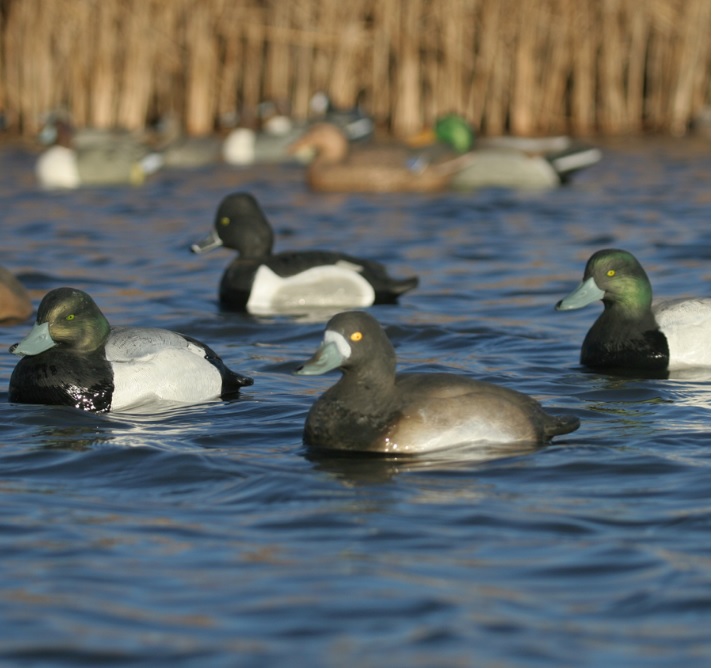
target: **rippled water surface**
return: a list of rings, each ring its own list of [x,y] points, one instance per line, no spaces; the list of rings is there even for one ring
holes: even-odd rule
[[[126,664],[152,666],[709,666],[710,655],[710,379],[640,380],[585,373],[578,366],[579,345],[601,305],[569,313],[554,312],[554,304],[578,284],[587,257],[601,247],[625,247],[640,258],[659,296],[704,295],[710,288],[710,155],[706,142],[651,140],[604,145],[605,160],[559,191],[539,194],[498,191],[430,196],[326,196],[307,192],[300,167],[216,168],[160,174],[144,187],[45,193],[35,187],[32,155],[18,146],[0,146],[1,264],[21,275],[36,305],[47,290],[67,284],[90,292],[112,323],[173,328],[209,343],[231,367],[256,379],[240,399],[152,415],[90,415],[72,409],[8,404],[7,384],[16,359],[6,349],[29,331],[30,323],[0,329],[0,618],[0,663],[21,666]],[[217,305],[217,283],[232,254],[224,250],[197,257],[187,247],[209,230],[217,201],[238,188],[254,192],[275,224],[278,250],[329,247],[384,261],[395,275],[419,274],[422,285],[395,306],[372,307],[397,347],[401,368],[457,371],[523,391],[581,418],[580,430],[534,452],[503,452],[486,461],[467,451],[409,460],[313,458],[302,448],[301,433],[306,411],[337,376],[295,377],[290,372],[316,350],[324,323],[280,318],[262,319],[222,312]]]

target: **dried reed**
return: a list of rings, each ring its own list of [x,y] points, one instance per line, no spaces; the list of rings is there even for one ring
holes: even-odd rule
[[[710,4],[708,0],[604,0],[592,4],[575,0],[365,0],[171,0],[0,0],[0,108],[19,131],[34,134],[47,110],[65,107],[79,126],[142,128],[152,116],[173,116],[191,134],[209,133],[230,113],[247,119],[261,100],[268,98],[290,102],[294,116],[307,118],[311,94],[324,89],[338,106],[351,106],[359,99],[379,123],[400,136],[430,123],[440,114],[453,111],[465,114],[481,133],[539,134],[568,131],[577,134],[658,131],[680,135],[710,103]]]

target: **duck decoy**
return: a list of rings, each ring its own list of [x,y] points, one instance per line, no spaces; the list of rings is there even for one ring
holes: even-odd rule
[[[167,402],[193,404],[237,395],[242,387],[252,385],[253,379],[230,370],[216,353],[204,344],[190,337],[165,329],[133,327],[112,327],[91,297],[81,290],[64,287],[52,290],[41,300],[34,327],[24,339],[10,348],[10,352],[23,356],[14,369],[10,379],[9,398],[10,402],[70,406],[93,412],[130,411]]]
[[[238,192],[224,197],[215,214],[214,228],[206,238],[192,245],[193,252],[200,253],[224,246],[237,251],[239,255],[227,268],[222,277],[219,294],[221,303],[225,308],[257,314],[298,313],[311,309],[329,308],[362,307],[377,303],[395,303],[402,294],[416,287],[418,283],[417,277],[398,279],[391,278],[382,264],[338,252],[324,250],[272,252],[274,237],[272,228],[256,199],[250,193]]]
[[[393,346],[376,319],[366,312],[351,311],[338,314],[327,323],[322,343],[313,357],[296,370],[297,375],[320,375],[337,368],[343,376],[313,404],[307,415],[303,438],[306,445],[322,449],[391,454],[418,454],[466,444],[542,444],[555,436],[569,433],[579,428],[579,419],[573,416],[554,416],[547,413],[537,401],[522,393],[457,374],[445,373],[396,373],[396,356]]]
[[[65,188],[70,189],[87,186],[130,184],[141,185],[147,177],[162,167],[162,158],[128,133],[97,130],[85,130],[75,139],[75,129],[63,118],[54,118],[42,131],[40,137],[41,142],[52,145],[41,153],[36,163],[35,171],[39,184],[45,188]]]
[[[185,134],[178,119],[171,114],[167,114],[156,121],[152,126],[153,130],[152,147],[155,153],[160,157],[162,167],[170,169],[190,169],[220,163],[222,159],[222,149],[223,139],[218,135],[189,136]]]
[[[398,143],[352,146],[343,131],[336,126],[328,123],[319,123],[312,126],[305,134],[292,144],[289,150],[303,162],[307,163],[307,183],[312,190],[324,192],[438,192],[448,188],[454,173],[463,168],[464,164],[470,160],[469,156],[428,156],[426,149],[416,150]]]
[[[536,138],[504,137],[476,138],[474,130],[465,118],[455,113],[438,118],[433,128],[408,139],[409,146],[419,147],[439,142],[460,153],[472,156],[472,160],[464,161],[462,169],[455,170],[449,186],[456,190],[469,190],[486,187],[498,187],[532,189],[544,189],[553,188],[569,181],[575,173],[600,162],[602,155],[599,149],[564,136]]]
[[[31,315],[33,311],[33,306],[27,291],[20,281],[8,270],[0,266],[0,323],[5,324],[16,324],[27,320]]]
[[[304,133],[306,124],[296,121],[289,115],[286,104],[266,99],[258,105],[255,113],[244,118],[238,126],[231,129],[223,140],[222,153],[224,162],[231,165],[241,165],[287,163],[297,162],[288,150],[289,146]]]
[[[310,100],[310,107],[313,122],[323,122],[338,126],[350,142],[364,142],[373,138],[375,129],[374,119],[364,111],[361,105],[357,104],[350,108],[339,108],[324,91],[317,91]]]
[[[569,295],[557,303],[556,309],[561,311],[581,308],[597,300],[604,301],[604,310],[586,335],[581,348],[580,364],[594,369],[664,372],[695,367],[710,367],[711,327],[710,298],[684,298],[653,302],[653,291],[648,276],[639,262],[630,252],[618,249],[603,249],[594,253],[587,262],[582,283]]]

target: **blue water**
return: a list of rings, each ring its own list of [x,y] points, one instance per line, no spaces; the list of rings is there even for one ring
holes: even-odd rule
[[[639,140],[604,145],[604,160],[559,191],[539,194],[493,190],[472,194],[356,196],[311,194],[298,167],[214,168],[159,174],[144,187],[45,193],[35,188],[32,153],[15,145],[0,146],[1,264],[20,274],[37,304],[47,290],[67,284],[89,291],[113,324],[169,327],[208,342],[231,367],[256,379],[240,399],[142,416],[84,414],[73,409],[8,404],[7,385],[16,357],[0,352],[0,664],[16,666],[415,666],[434,667],[709,666],[710,655],[710,378],[639,380],[584,373],[578,366],[579,346],[600,305],[569,313],[554,312],[554,304],[578,284],[587,258],[596,249],[615,246],[631,250],[647,269],[657,296],[707,295],[710,291],[710,152],[701,140]],[[459,453],[406,460],[311,458],[300,442],[307,408],[337,377],[292,377],[291,371],[314,352],[324,323],[223,313],[217,305],[217,284],[231,253],[192,256],[187,246],[208,231],[219,198],[239,188],[254,192],[275,224],[278,249],[331,247],[383,261],[395,275],[419,274],[422,285],[396,305],[371,308],[396,344],[401,369],[449,370],[515,388],[580,417],[580,430],[531,452]],[[0,329],[1,351],[29,332],[28,323]]]

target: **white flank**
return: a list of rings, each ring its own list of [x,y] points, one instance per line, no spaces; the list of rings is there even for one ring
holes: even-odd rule
[[[711,367],[711,324],[710,301],[709,297],[700,299],[680,299],[660,301],[655,303],[653,307],[655,318],[661,330],[667,338],[670,356],[669,369],[673,370],[691,367]]]
[[[260,266],[255,277],[251,294],[247,304],[247,311],[256,314],[285,313],[303,310],[307,308],[331,308],[335,307],[354,308],[366,307],[373,304],[375,296],[374,289],[349,263],[315,267],[290,277],[282,278],[264,265]]]
[[[168,330],[141,328],[114,329],[106,349],[107,359],[112,365],[115,386],[111,407],[111,411],[120,411],[156,402],[198,403],[219,398],[222,383],[219,371],[205,359],[203,350],[177,334]]]

